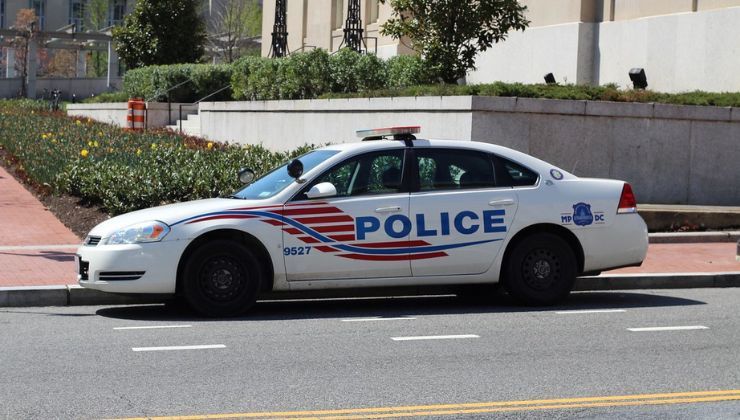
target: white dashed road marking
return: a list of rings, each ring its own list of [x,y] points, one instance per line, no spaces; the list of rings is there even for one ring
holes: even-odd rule
[[[382,321],[405,320],[414,320],[417,318],[411,317],[392,317],[387,318],[367,318],[347,319],[343,319],[340,321],[345,322],[363,322]]]
[[[178,328],[189,328],[193,326],[191,325],[162,325],[160,326],[139,326],[119,327],[115,327],[112,329],[117,330],[134,330],[151,329],[155,329]]]
[[[709,329],[705,326],[673,326],[671,327],[656,327],[634,328],[626,328],[630,331],[637,332],[665,331],[669,331],[690,330],[698,330]]]
[[[214,345],[202,345],[180,346],[154,347],[134,347],[131,349],[135,352],[158,351],[165,351],[188,350],[215,349],[226,348],[226,346],[222,344],[218,344]]]
[[[419,336],[397,337],[390,338],[395,341],[404,341],[427,340],[455,339],[480,338],[480,336],[471,334],[464,335],[450,335],[428,336]]]
[[[561,311],[557,311],[554,313],[559,314],[583,314],[606,313],[623,313],[627,311],[623,309],[604,309],[602,310],[579,310]]]

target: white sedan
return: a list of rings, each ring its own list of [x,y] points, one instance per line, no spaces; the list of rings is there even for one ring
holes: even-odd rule
[[[357,132],[367,141],[325,147],[310,152],[264,175],[230,197],[193,201],[137,211],[113,218],[94,227],[77,253],[78,279],[81,286],[108,292],[174,294],[183,296],[199,313],[215,316],[238,315],[251,307],[261,292],[340,288],[499,283],[520,302],[531,305],[550,305],[568,296],[577,276],[620,267],[641,265],[648,247],[646,224],[636,212],[636,201],[629,184],[622,181],[580,178],[532,156],[488,143],[414,139],[418,126]],[[239,177],[248,183],[254,172],[243,170]]]

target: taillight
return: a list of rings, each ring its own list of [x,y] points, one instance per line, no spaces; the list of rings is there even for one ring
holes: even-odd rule
[[[635,196],[629,183],[625,183],[621,194],[617,213],[637,213],[637,205]]]

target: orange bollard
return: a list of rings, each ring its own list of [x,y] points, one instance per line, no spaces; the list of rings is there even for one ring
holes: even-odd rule
[[[127,115],[127,130],[138,131],[144,130],[145,126],[145,122],[146,104],[144,100],[139,98],[132,98],[128,100]]]

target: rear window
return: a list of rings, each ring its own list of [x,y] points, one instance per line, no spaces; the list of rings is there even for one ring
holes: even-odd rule
[[[536,184],[540,176],[535,172],[518,163],[499,156],[495,156],[494,163],[495,161],[497,181],[498,186],[509,186],[513,187],[520,186],[532,186]]]

